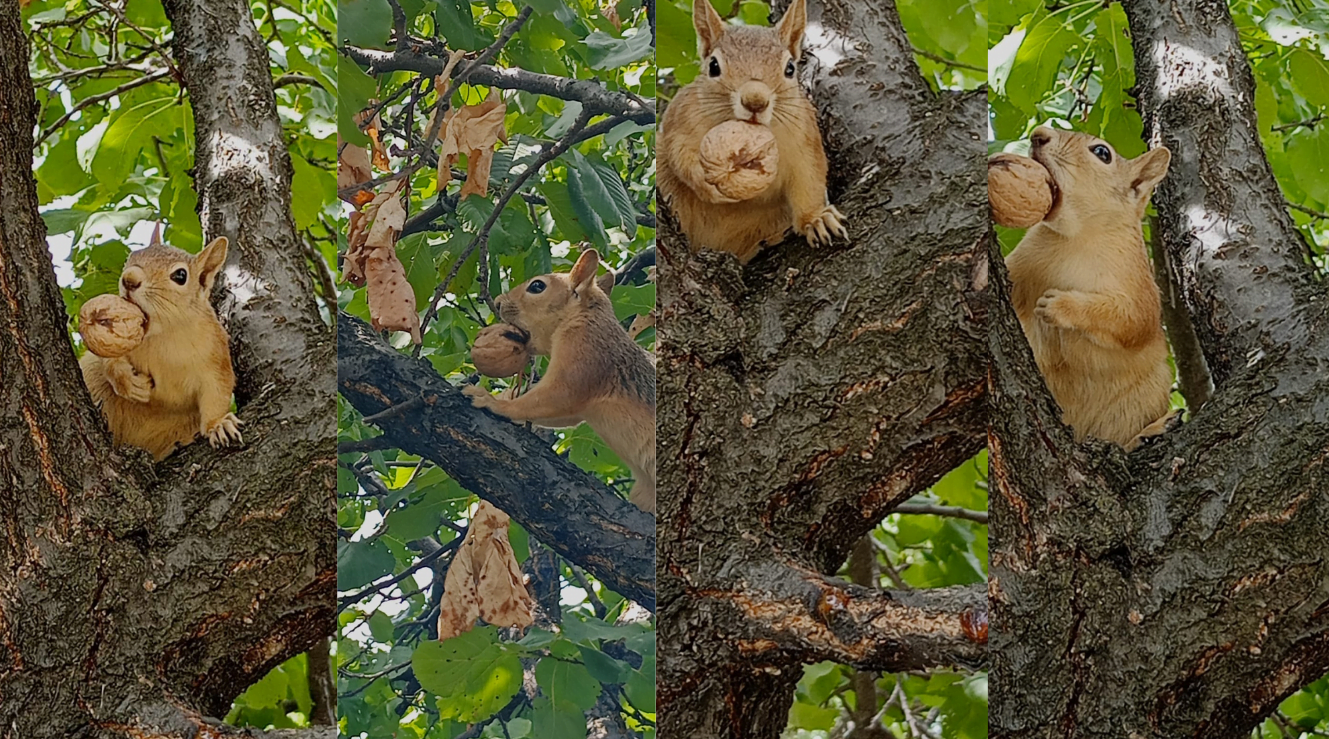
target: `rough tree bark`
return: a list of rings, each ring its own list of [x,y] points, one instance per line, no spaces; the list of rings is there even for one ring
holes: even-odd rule
[[[994,737],[1244,737],[1288,695],[1329,671],[1329,470],[1329,297],[1314,277],[1262,150],[1254,110],[1254,82],[1225,3],[1203,0],[1130,0],[1124,3],[1130,22],[1145,129],[1152,143],[1173,151],[1172,170],[1155,195],[1163,244],[1214,379],[1215,394],[1190,422],[1130,455],[1101,443],[1074,444],[1036,370],[1005,293],[1005,272],[995,245],[991,459],[994,488],[991,551],[992,630],[991,723]]]
[[[200,207],[208,236],[226,235],[236,247],[226,268],[226,309],[240,376],[239,409],[247,444],[224,452],[197,443],[154,466],[146,454],[114,447],[81,382],[38,210],[31,160],[36,109],[27,69],[28,49],[16,3],[0,3],[0,188],[7,207],[0,210],[0,418],[0,737],[193,737],[207,725],[214,736],[231,732],[203,718],[223,715],[234,697],[276,665],[326,637],[333,625],[335,574],[333,340],[314,307],[313,289],[288,211],[290,168],[282,145],[265,47],[258,38],[245,0],[167,5],[175,24],[175,51],[196,118]],[[193,24],[217,24],[210,32]]]
[[[869,590],[830,577],[857,541],[897,506],[982,449],[985,429],[985,290],[987,282],[984,92],[934,94],[919,74],[893,3],[829,1],[810,7],[807,56],[831,166],[830,197],[848,217],[851,243],[813,250],[798,238],[770,248],[744,269],[726,254],[691,255],[667,208],[661,208],[659,239],[660,496],[659,729],[662,736],[768,739],[783,731],[802,664],[830,659],[868,670],[896,671],[942,665],[982,665],[985,648],[963,635],[961,614],[986,611],[982,586],[911,592]]]

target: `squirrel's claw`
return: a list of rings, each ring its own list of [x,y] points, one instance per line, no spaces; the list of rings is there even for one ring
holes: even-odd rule
[[[847,230],[844,224],[845,219],[842,213],[832,205],[826,205],[820,212],[809,220],[800,230],[807,240],[814,245],[828,245],[837,237],[844,239],[848,238]]]
[[[473,407],[480,408],[488,407],[492,401],[492,397],[486,389],[478,385],[467,385],[462,388],[462,393],[466,396],[471,398]]]
[[[134,402],[146,404],[151,400],[152,381],[149,377],[135,372],[123,377],[119,383],[112,384],[117,395]]]
[[[206,433],[209,443],[213,447],[236,445],[243,443],[242,436],[239,427],[244,423],[232,413],[227,413],[225,416],[213,423]]]

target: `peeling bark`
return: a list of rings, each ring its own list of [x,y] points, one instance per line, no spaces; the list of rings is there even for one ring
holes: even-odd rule
[[[981,662],[983,649],[960,634],[961,614],[984,609],[982,588],[913,593],[875,592],[830,578],[858,539],[900,504],[982,449],[985,423],[985,307],[987,217],[982,92],[934,95],[919,76],[893,4],[827,2],[809,8],[808,65],[832,171],[830,198],[848,217],[851,242],[814,250],[797,238],[767,249],[745,268],[719,253],[691,254],[666,206],[659,215],[659,405],[660,495],[660,731],[663,736],[779,737],[804,662],[830,658],[881,671]]]
[[[1254,86],[1225,4],[1192,0],[1163,5],[1139,0],[1125,3],[1134,42],[1141,108],[1150,137],[1173,150],[1172,170],[1155,195],[1161,240],[1217,386],[1212,398],[1188,423],[1130,454],[1098,442],[1075,445],[1038,373],[1008,300],[1004,263],[993,248],[991,479],[993,483],[991,558],[992,639],[991,720],[993,737],[1196,737],[1243,738],[1288,695],[1329,671],[1329,563],[1323,552],[1329,529],[1329,373],[1329,300],[1301,257],[1300,245],[1260,146],[1250,99]]]
[[[210,716],[223,715],[236,695],[282,661],[306,650],[332,630],[334,605],[334,418],[331,332],[312,311],[313,291],[303,261],[288,214],[289,169],[254,158],[229,161],[224,178],[198,177],[203,220],[210,235],[227,234],[239,247],[229,265],[225,302],[233,302],[234,274],[259,275],[263,296],[228,311],[241,388],[239,415],[247,423],[245,447],[218,452],[198,442],[154,466],[146,453],[112,447],[102,421],[82,386],[37,206],[32,167],[33,92],[26,68],[28,50],[16,3],[0,7],[0,179],[7,206],[0,213],[0,390],[0,713],[2,737],[194,737]],[[207,115],[204,100],[252,112],[254,126],[274,132],[262,145],[281,145],[265,47],[247,47],[244,55],[218,53],[216,45],[254,32],[247,2],[224,2],[191,11],[211,19],[229,17],[228,33],[194,36],[183,22],[175,27],[178,56],[196,113],[200,162],[209,157],[204,142],[228,140],[231,120]],[[246,183],[250,197],[232,207],[228,203],[224,181]],[[189,71],[206,63],[212,74],[198,77]],[[253,87],[259,68],[266,87]]]

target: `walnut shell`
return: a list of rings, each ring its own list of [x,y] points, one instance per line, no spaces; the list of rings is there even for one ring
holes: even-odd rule
[[[731,120],[716,126],[706,133],[701,142],[700,157],[706,180],[726,196],[735,200],[747,200],[765,191],[775,180],[779,158],[776,140],[771,130],[763,125]]]
[[[99,356],[107,358],[120,357],[130,352],[142,342],[147,327],[147,317],[138,306],[114,294],[103,294],[88,300],[82,307],[79,314],[79,331],[88,350]]]
[[[501,378],[511,377],[519,373],[531,358],[527,344],[529,336],[526,332],[509,324],[499,323],[483,328],[472,345],[472,361],[477,370],[486,376]]]
[[[1030,158],[1014,154],[1002,153],[990,157],[988,164],[988,182],[990,209],[994,221],[1003,226],[1013,228],[1027,228],[1043,220],[1053,207],[1054,197],[1054,185],[1049,172],[1042,164]]]

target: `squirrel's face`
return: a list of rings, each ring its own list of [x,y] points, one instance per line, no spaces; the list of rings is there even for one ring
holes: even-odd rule
[[[142,250],[131,253],[122,271],[119,288],[120,295],[142,309],[148,318],[148,334],[154,334],[170,324],[200,310],[212,311],[209,298],[216,275],[225,260],[228,242],[224,236],[211,243],[196,256],[177,248],[157,242]]]
[[[530,335],[529,346],[534,353],[548,356],[556,330],[578,313],[608,305],[608,298],[596,282],[595,273],[599,263],[598,251],[591,249],[582,253],[572,270],[567,273],[552,273],[532,278],[495,299],[495,304],[503,321],[524,330]]]
[[[1170,158],[1169,149],[1159,147],[1133,159],[1121,158],[1107,141],[1081,133],[1040,127],[1032,131],[1030,156],[1048,169],[1055,184],[1053,208],[1043,222],[1055,231],[1070,237],[1088,228],[1098,228],[1126,224],[1135,227],[1143,216],[1153,187],[1166,175]]]
[[[694,82],[700,91],[701,114],[717,124],[732,119],[767,125],[780,121],[789,114],[791,97],[803,95],[797,80],[797,60],[801,54],[801,41],[806,23],[806,0],[795,0],[775,28],[730,25],[725,23],[707,0],[694,0],[694,23],[698,33],[701,74]]]

